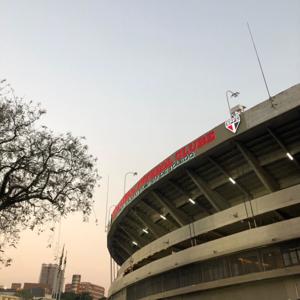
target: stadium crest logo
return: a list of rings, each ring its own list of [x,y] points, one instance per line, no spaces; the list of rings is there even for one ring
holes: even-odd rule
[[[226,129],[227,129],[233,133],[236,133],[240,123],[240,114],[237,112],[235,112],[231,114],[231,118],[225,121],[225,125]]]

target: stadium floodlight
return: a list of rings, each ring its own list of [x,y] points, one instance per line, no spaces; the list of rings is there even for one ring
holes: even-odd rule
[[[229,180],[232,184],[236,184],[236,181],[231,177],[228,178]]]
[[[149,234],[149,232],[145,227],[142,231],[147,234]]]
[[[235,97],[234,98],[238,97],[240,93],[238,92],[234,92],[230,90],[227,90],[226,93],[226,98],[227,102],[230,115],[230,119],[231,117],[231,110],[229,102],[229,93],[231,98]]]
[[[138,246],[138,243],[136,241],[132,241],[132,244],[136,246]]]
[[[291,160],[294,160],[293,156],[288,152],[286,153],[287,157]]]
[[[194,205],[196,203],[193,199],[189,198],[188,201],[192,204]]]
[[[136,171],[132,172],[134,171],[130,171],[126,173],[125,172],[124,179],[124,196],[126,192],[126,179],[128,175],[130,175],[137,176],[138,174]]]
[[[163,220],[167,220],[167,219],[164,215],[160,215],[160,216]]]

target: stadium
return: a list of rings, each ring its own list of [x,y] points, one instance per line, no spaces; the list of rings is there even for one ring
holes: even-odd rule
[[[147,173],[127,192],[113,211],[107,237],[108,248],[112,258],[120,267],[117,274],[110,287],[108,298],[113,300],[158,299],[217,299],[265,300],[300,299],[300,83],[247,110],[240,106],[231,109],[231,119],[214,128],[174,153]]]

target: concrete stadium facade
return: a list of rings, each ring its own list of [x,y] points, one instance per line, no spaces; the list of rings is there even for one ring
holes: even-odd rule
[[[274,299],[300,299],[300,85],[296,85],[246,111],[240,112],[235,120],[235,134],[222,124],[177,151],[143,177],[124,197],[113,212],[107,238],[109,252],[120,268],[109,290],[109,299],[118,300],[153,299],[223,299]]]

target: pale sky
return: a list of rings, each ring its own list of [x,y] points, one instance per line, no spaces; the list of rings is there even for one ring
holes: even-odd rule
[[[106,248],[106,235],[104,231],[104,222],[107,180],[110,175],[109,205],[119,202],[123,194],[124,174],[128,171],[138,171],[138,177],[128,177],[127,189],[155,165],[179,148],[225,120],[228,114],[225,93],[229,89],[240,91],[239,103],[250,107],[266,99],[267,95],[246,26],[246,21],[250,23],[272,95],[300,82],[300,0],[219,1],[215,0],[136,0],[94,1],[90,0],[26,1],[0,0],[0,78],[6,78],[14,87],[18,95],[42,104],[48,111],[42,122],[56,132],[71,132],[75,135],[86,136],[91,153],[99,158],[99,171],[103,179],[95,194],[95,210],[100,225],[95,225],[93,215],[89,223],[83,224],[79,215],[71,216],[61,222],[61,247],[64,242],[68,251],[66,282],[70,282],[73,273],[82,274],[82,280],[101,285],[107,289],[109,285],[109,257]],[[47,232],[39,236],[34,232],[24,232],[17,248],[7,252],[14,260],[12,267],[0,269],[0,284],[10,286],[11,282],[37,282],[42,263],[53,263],[55,250],[47,248],[49,237],[56,245],[58,232],[57,228],[54,238]]]

